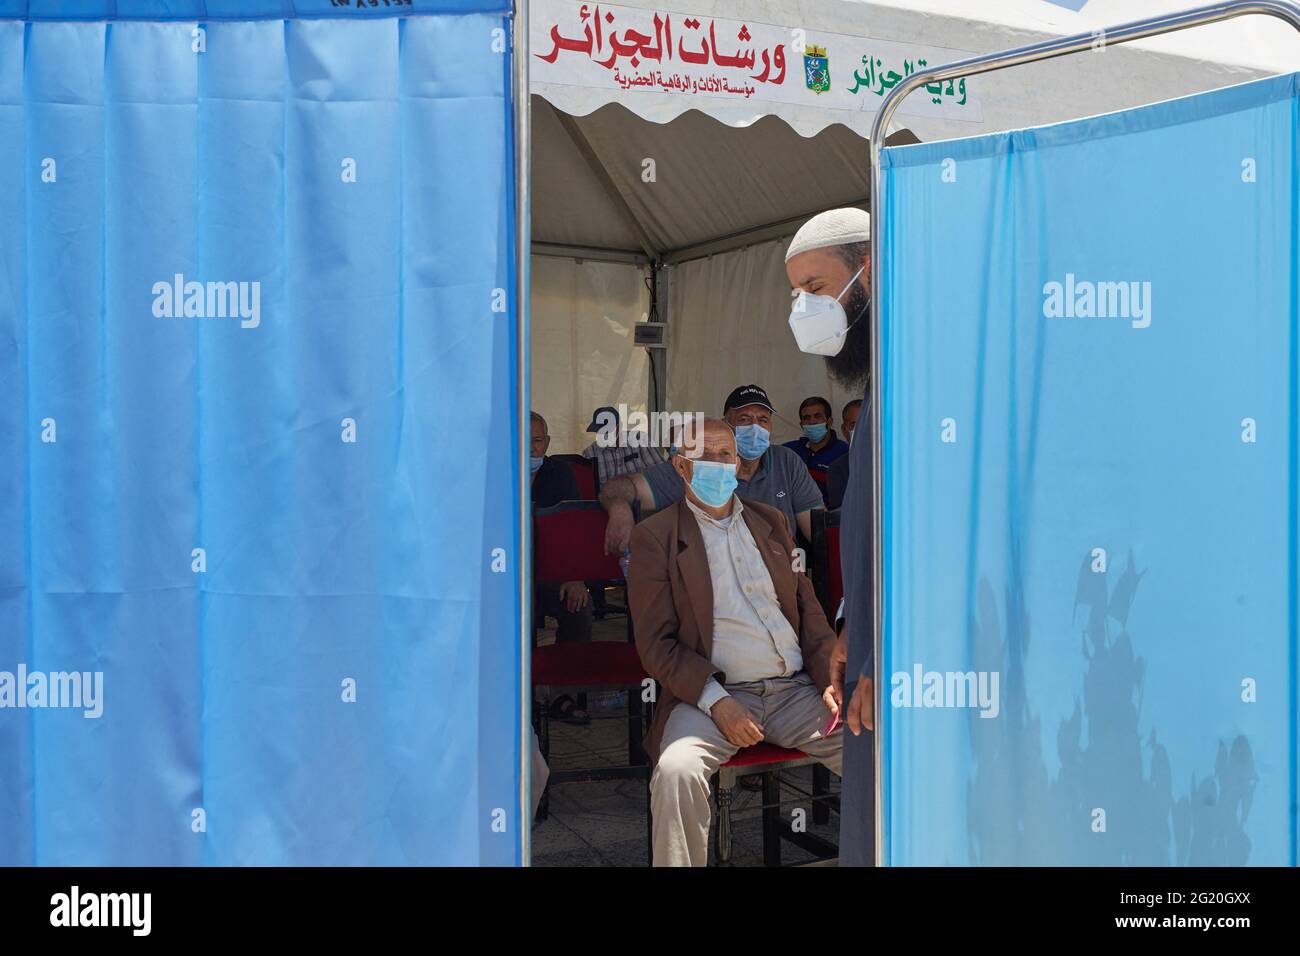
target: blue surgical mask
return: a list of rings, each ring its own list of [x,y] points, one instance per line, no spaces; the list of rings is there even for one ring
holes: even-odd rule
[[[543,463],[545,456],[539,457],[530,457],[530,472],[534,474],[539,470]]]
[[[805,437],[810,441],[815,443],[821,441],[826,437],[828,430],[828,425],[824,423],[812,424],[802,426],[802,431]]]
[[[723,507],[728,501],[737,487],[736,464],[698,460],[694,460],[690,487],[698,499],[712,507]]]
[[[769,446],[770,435],[767,429],[758,424],[740,425],[735,431],[737,451],[741,458],[752,461],[761,458]]]

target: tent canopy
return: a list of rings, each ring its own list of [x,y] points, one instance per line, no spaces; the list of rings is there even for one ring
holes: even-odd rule
[[[609,5],[570,0],[536,0],[531,18],[534,162],[533,237],[540,246],[565,245],[676,261],[770,238],[793,233],[802,219],[828,206],[866,202],[866,132],[889,84],[888,74],[927,61],[930,65],[1183,8],[1187,0],[895,0],[869,4],[853,0],[816,0],[795,11],[770,0],[684,0],[665,6]],[[914,93],[899,113],[900,142],[957,138],[1099,114],[1254,79],[1300,63],[1300,37],[1268,16],[1245,18],[1068,59],[972,78],[962,107],[946,94]],[[619,85],[650,66],[661,76],[679,65],[754,89],[751,96],[706,91],[658,92]],[[768,55],[785,40],[786,74],[781,84],[752,82],[758,67],[681,64],[680,53],[708,47],[707,31],[724,60],[744,51]],[[809,89],[797,43],[826,50],[830,89],[821,94]],[[636,56],[647,47],[660,49],[658,65]],[[880,65],[867,88],[863,56]],[[629,35],[648,38],[644,45],[622,43]],[[581,40],[590,50],[556,46]],[[590,27],[599,19],[604,31],[597,37]]]
[[[534,0],[530,26],[530,88],[566,113],[581,117],[615,101],[651,122],[665,122],[695,108],[730,126],[746,126],[767,115],[776,116],[805,136],[839,122],[865,135],[883,98],[902,75],[920,68],[1187,8],[1187,0],[943,0],[811,0],[794,9],[773,0],[674,0],[665,5],[588,3],[583,0]],[[900,109],[900,125],[912,128],[924,141],[970,136],[1113,111],[1289,70],[1300,58],[1300,39],[1279,20],[1253,15],[1199,29],[1099,51],[1095,56],[1070,58],[972,78],[966,86],[913,94]]]
[[[868,186],[865,141],[844,126],[832,126],[805,140],[778,118],[768,116],[745,128],[728,127],[695,110],[663,125],[646,122],[620,105],[609,105],[583,117],[569,117],[534,95],[533,243],[618,251],[671,262],[706,254],[719,241],[775,224],[779,235],[792,233],[806,217],[833,205],[866,204]]]

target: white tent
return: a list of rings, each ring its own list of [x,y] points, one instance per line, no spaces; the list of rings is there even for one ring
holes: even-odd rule
[[[784,321],[790,299],[782,260],[787,239],[807,217],[830,206],[868,203],[866,132],[883,97],[900,77],[913,69],[1183,9],[1187,0],[810,0],[675,0],[655,7],[562,0],[533,0],[531,12],[533,405],[550,419],[554,451],[577,451],[591,439],[580,433],[595,406],[611,404],[644,409],[652,390],[658,407],[717,414],[729,389],[752,380],[768,388],[780,415],[774,440],[796,437],[798,400],[822,394],[838,409],[850,397],[831,387],[820,360],[797,353]],[[1016,68],[913,94],[898,114],[890,142],[945,139],[1055,122],[1195,93],[1300,67],[1300,38],[1285,24],[1262,16],[1246,18],[1109,49],[1099,33],[1096,53]],[[652,365],[633,339],[633,326],[652,312],[669,324],[666,348]]]

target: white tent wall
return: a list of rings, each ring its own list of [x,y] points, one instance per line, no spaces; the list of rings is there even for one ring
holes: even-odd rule
[[[633,344],[633,324],[644,319],[648,308],[647,269],[633,264],[534,255],[531,260],[531,291],[532,408],[546,418],[552,438],[550,454],[578,453],[594,439],[584,431],[595,408],[625,403],[629,410],[646,410],[648,393],[648,360],[644,349]]]
[[[781,443],[799,436],[798,407],[803,399],[817,394],[831,402],[837,430],[842,404],[862,395],[835,388],[826,372],[823,358],[803,354],[797,349],[787,323],[791,299],[783,265],[787,238],[686,262],[671,268],[667,305],[672,321],[669,331],[667,409],[671,411],[701,411],[710,416],[720,416],[726,396],[733,387],[752,382],[766,388],[778,413],[771,440]]]

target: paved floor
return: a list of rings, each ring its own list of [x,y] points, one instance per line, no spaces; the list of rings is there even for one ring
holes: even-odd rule
[[[532,858],[533,866],[647,866],[646,783],[637,779],[551,785],[549,789],[549,818],[534,825]],[[604,695],[590,695],[587,703],[592,723],[583,727],[552,720],[550,764],[555,770],[626,764],[626,712],[621,702]],[[761,793],[736,787],[733,808],[733,866],[762,866]],[[812,821],[811,802],[795,790],[812,791],[811,767],[782,773],[782,814],[788,822],[797,808],[802,808],[808,831],[836,843],[838,839],[838,816],[832,812],[829,824],[819,826]],[[595,623],[594,638],[604,640],[625,640],[625,620],[619,615]],[[783,840],[781,861],[786,864],[811,863],[813,855]],[[555,637],[552,629],[541,634],[539,643],[550,643]],[[710,866],[718,865],[710,838]],[[839,792],[839,779],[832,774],[832,792]]]

